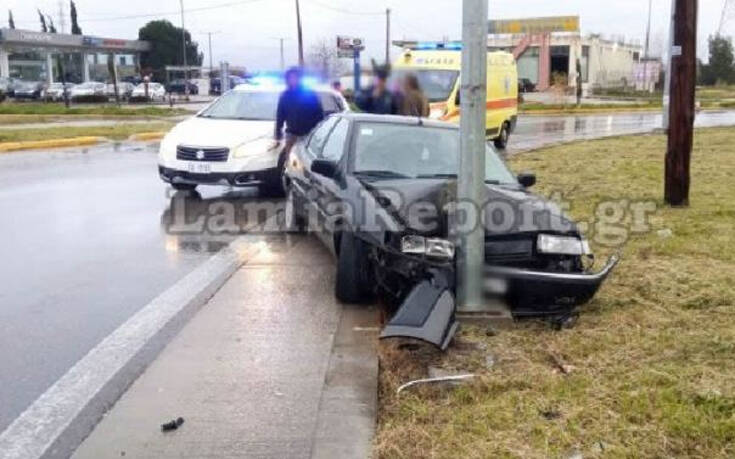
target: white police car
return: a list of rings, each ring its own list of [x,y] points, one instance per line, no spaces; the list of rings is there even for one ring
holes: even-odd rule
[[[159,153],[159,176],[177,190],[194,190],[199,184],[243,187],[256,186],[266,193],[279,194],[283,193],[281,179],[283,166],[278,161],[283,146],[274,141],[275,117],[279,96],[286,86],[271,83],[242,84],[223,95],[195,116],[178,124],[161,141]],[[326,115],[349,110],[343,96],[330,88],[313,86],[313,90],[318,94]]]

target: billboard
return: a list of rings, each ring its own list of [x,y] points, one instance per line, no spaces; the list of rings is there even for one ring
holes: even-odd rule
[[[488,22],[488,34],[536,34],[558,32],[580,32],[580,23],[579,16],[559,16],[557,17],[547,17],[501,20],[492,20]]]
[[[351,58],[361,51],[365,48],[364,44],[364,40],[362,38],[358,38],[342,36],[338,36],[337,39],[338,56],[341,58]]]

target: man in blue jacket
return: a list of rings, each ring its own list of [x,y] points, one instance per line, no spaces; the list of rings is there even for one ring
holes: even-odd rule
[[[285,160],[296,141],[310,133],[313,128],[324,119],[324,113],[318,95],[313,91],[303,86],[301,82],[302,72],[297,68],[290,68],[285,75],[287,88],[280,96],[277,109],[275,131],[275,138],[278,142],[284,138],[283,130],[285,124],[285,144],[281,158]],[[279,168],[282,162],[279,161]]]

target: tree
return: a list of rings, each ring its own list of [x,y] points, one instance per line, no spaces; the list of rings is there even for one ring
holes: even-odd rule
[[[307,69],[317,74],[325,80],[330,80],[338,77],[344,72],[344,62],[338,56],[338,51],[331,41],[322,38],[319,42],[311,46],[306,61],[306,65]]]
[[[45,18],[42,12],[38,8],[38,13],[41,25],[41,31],[45,33],[49,32],[48,31]]]
[[[77,11],[76,6],[73,0],[70,3],[71,30],[71,33],[75,35],[82,35],[82,30],[79,26],[78,23]]]
[[[12,10],[8,10],[9,15],[8,18],[8,27],[11,29],[15,29],[15,25],[13,15]]]
[[[733,46],[731,39],[717,34],[709,38],[709,63],[701,65],[700,83],[704,85],[714,85],[720,83],[735,83],[735,72]]]
[[[53,20],[51,16],[47,16],[48,24],[48,32],[53,34],[57,33],[57,31],[53,22]]]
[[[148,23],[139,30],[139,40],[149,41],[151,45],[151,50],[141,54],[141,67],[147,72],[152,72],[155,79],[161,81],[165,79],[165,65],[183,65],[182,44],[182,29],[175,26],[167,20],[155,20]],[[198,43],[192,41],[189,31],[184,31],[186,47],[187,65],[200,66],[203,60],[203,54],[198,51]]]

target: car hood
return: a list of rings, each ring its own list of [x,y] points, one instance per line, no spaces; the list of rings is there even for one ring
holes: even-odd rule
[[[447,237],[449,233],[447,204],[451,202],[456,194],[456,180],[421,179],[419,180],[391,180],[372,182],[361,182],[369,192],[378,198],[378,202],[385,208],[408,230],[434,236]],[[532,232],[571,233],[578,234],[576,226],[563,212],[559,206],[552,202],[519,188],[489,184],[485,186],[485,200],[487,204],[484,210],[486,231],[487,236],[498,236]],[[419,218],[419,203],[430,205],[437,209],[438,215],[434,220],[435,225],[426,225],[433,220],[427,217]]]
[[[242,144],[265,136],[272,137],[274,130],[274,121],[223,120],[194,117],[180,123],[166,136],[177,144],[197,146],[220,146],[233,149]]]

